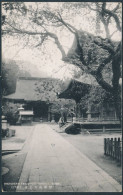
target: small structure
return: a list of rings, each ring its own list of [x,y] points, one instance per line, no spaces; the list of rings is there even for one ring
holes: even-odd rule
[[[19,114],[19,118],[18,123],[31,122],[32,122],[33,118],[33,114],[34,116],[33,111],[28,110],[24,110],[24,107],[23,109],[22,104],[19,109],[18,107]]]
[[[20,115],[22,123],[23,122],[32,122],[33,118],[33,111],[20,111]]]
[[[10,130],[10,125],[9,124],[5,118],[5,116],[2,116],[2,137],[7,138],[5,137],[10,137],[15,136],[15,130],[11,129]]]
[[[9,129],[9,124],[5,118],[5,116],[2,116],[2,129],[4,130]]]
[[[6,138],[8,135],[9,129],[9,125],[6,119],[5,120],[5,116],[2,116],[2,137]]]

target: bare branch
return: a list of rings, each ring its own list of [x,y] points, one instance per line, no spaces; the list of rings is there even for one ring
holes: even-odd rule
[[[102,10],[106,9],[106,2],[103,2],[102,5]]]
[[[99,12],[99,10],[91,7],[89,3],[87,3],[87,5],[90,10],[97,11]]]
[[[105,20],[103,15],[101,11],[100,14],[99,12],[100,18],[104,26],[106,34],[106,37],[110,39],[110,35],[107,21]]]
[[[110,36],[110,38],[117,32],[119,31],[117,30],[113,32]]]
[[[59,41],[57,36],[56,35],[56,34],[49,32],[45,29],[45,32],[39,32],[27,31],[22,29],[18,29],[10,24],[7,25],[11,26],[12,29],[14,29],[14,31],[12,30],[4,30],[3,32],[13,33],[22,34],[34,35],[49,36],[54,39],[56,44],[62,55],[62,59],[64,59],[66,56],[65,52],[62,46]]]
[[[41,46],[46,39],[47,38],[47,34],[43,35],[45,36],[41,36],[41,42],[36,45],[35,47],[37,47]]]
[[[117,6],[112,10],[112,12],[116,12],[117,10],[118,8],[119,10],[120,5],[120,1]]]
[[[69,24],[64,21],[61,16],[59,12],[58,14],[60,18],[58,18],[61,23],[71,32],[72,32],[74,35],[77,30],[76,28]]]
[[[120,22],[118,17],[114,12],[104,8],[103,11],[107,14],[108,14],[113,17],[116,23],[117,28],[121,33],[121,27]]]

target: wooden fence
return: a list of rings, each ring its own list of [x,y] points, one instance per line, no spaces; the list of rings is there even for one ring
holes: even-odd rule
[[[104,154],[111,157],[115,160],[121,165],[122,157],[122,142],[121,138],[104,138]]]

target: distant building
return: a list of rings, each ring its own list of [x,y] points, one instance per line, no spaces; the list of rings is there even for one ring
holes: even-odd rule
[[[12,102],[16,104],[17,103],[23,104],[24,109],[27,110],[33,110],[34,116],[34,121],[40,121],[38,120],[47,121],[58,121],[60,117],[60,113],[59,110],[62,104],[63,106],[66,105],[67,107],[68,103],[71,107],[74,107],[75,106],[75,102],[72,100],[61,99],[61,100],[57,98],[57,94],[60,89],[61,82],[59,79],[47,78],[26,77],[25,77],[19,77],[16,84],[16,89],[15,93],[12,94],[7,96],[4,96],[4,101]]]

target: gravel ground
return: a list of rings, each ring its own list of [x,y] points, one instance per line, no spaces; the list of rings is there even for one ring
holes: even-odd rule
[[[16,132],[15,136],[10,138],[11,141],[22,142],[20,141],[24,142],[29,135],[32,130],[32,129],[34,125],[32,122],[32,125],[28,125],[16,126],[10,126],[11,129],[15,129],[16,131]]]
[[[4,192],[15,192],[16,190],[17,184],[19,180],[21,172],[23,167],[23,163],[24,163],[26,157],[26,153],[21,153],[17,154],[9,155],[9,157],[2,160],[2,165],[3,167],[7,167],[9,170],[10,171],[6,174],[2,176],[2,188]]]
[[[9,154],[2,156],[2,167],[5,167],[2,169],[9,169],[8,173],[2,176],[2,190],[6,192],[15,192],[17,184],[17,183],[19,180],[20,176],[23,166],[27,153],[27,151],[26,150],[22,150],[22,151],[11,154]],[[2,144],[5,144],[11,146],[12,144],[15,149],[17,148],[18,144],[22,147],[19,148],[23,148],[23,147],[26,142],[25,142],[31,135],[33,131],[33,125],[36,125],[34,124],[30,125],[32,126],[27,125],[21,126],[10,126],[11,129],[15,129],[16,131],[16,133],[14,137],[7,138],[2,140]]]
[[[118,165],[116,161],[111,159],[111,158],[104,155],[104,138],[122,137],[122,135],[118,133],[118,134],[80,134],[75,135],[63,133],[59,129],[58,123],[57,125],[51,125],[52,128],[62,136],[69,142],[73,145],[80,151],[85,154],[88,158],[94,162],[101,168],[104,170],[111,176],[121,184],[122,182],[122,168],[119,166]]]
[[[13,150],[21,150],[21,149],[23,146],[25,142],[25,141],[30,135],[33,130],[33,123],[31,126],[27,125],[21,126],[11,126],[8,128],[15,130],[15,136],[3,138],[2,141],[2,151]]]

